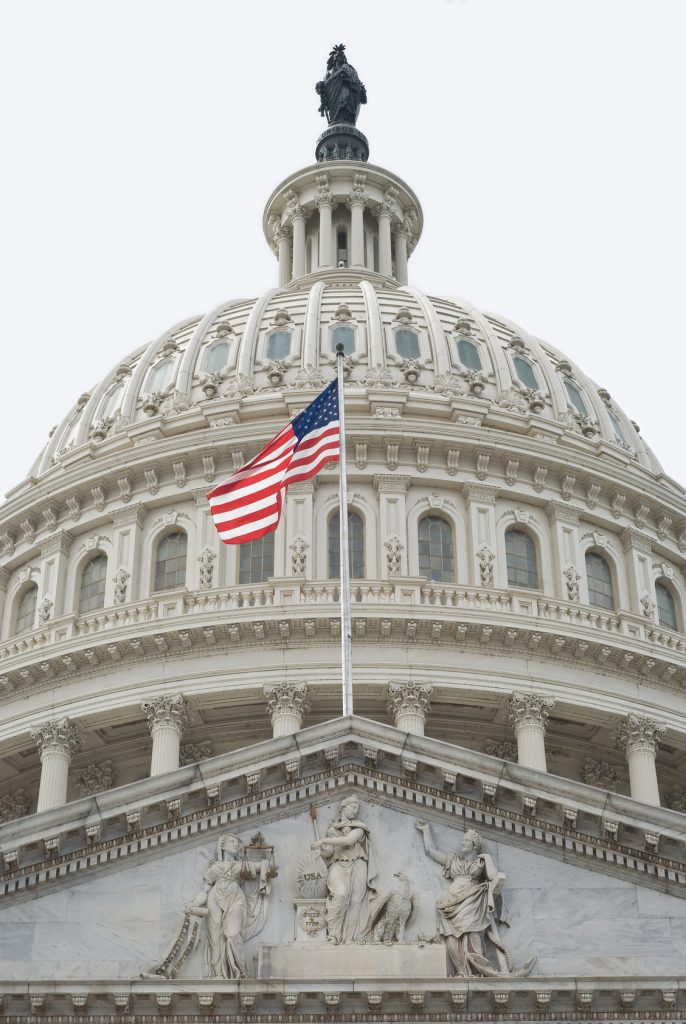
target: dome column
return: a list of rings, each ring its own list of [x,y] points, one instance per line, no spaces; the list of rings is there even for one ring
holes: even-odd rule
[[[318,259],[319,267],[330,267],[335,265],[333,251],[332,214],[335,202],[330,190],[330,180],[328,174],[317,175],[316,181],[318,193],[315,202],[319,212],[319,248]]]
[[[555,704],[554,700],[538,694],[514,692],[509,700],[509,718],[513,725],[517,743],[519,765],[542,771],[547,771],[545,743],[545,734],[547,719]]]
[[[619,723],[617,730],[617,746],[624,751],[629,769],[631,797],[643,802],[659,806],[660,800],[656,767],[656,759],[657,749],[660,738],[666,731],[666,727],[649,718],[630,714]]]
[[[364,248],[364,211],[368,198],[365,192],[366,174],[354,174],[353,179],[353,188],[347,200],[351,213],[350,262],[350,266],[365,267]]]
[[[376,212],[378,223],[378,231],[379,273],[389,277],[392,277],[392,256],[391,223],[392,212],[391,205],[398,195],[398,191],[391,186],[386,190],[383,202],[377,207]]]
[[[430,709],[431,683],[424,684],[411,682],[389,682],[387,710],[393,716],[395,727],[401,731],[420,736],[424,735],[425,723],[427,714]]]
[[[72,755],[79,747],[79,733],[77,728],[66,716],[32,728],[31,735],[37,742],[41,763],[41,773],[37,808],[37,812],[64,805],[67,801],[68,773]]]
[[[273,738],[295,734],[301,729],[304,715],[310,710],[310,703],[306,684],[284,682],[264,687],[264,693],[267,703],[267,713],[271,718],[273,733]]]
[[[291,276],[291,229],[289,225],[277,225],[274,229],[274,238],[278,247],[279,271],[279,285],[284,286],[289,283]]]
[[[184,730],[190,719],[190,709],[182,694],[178,694],[171,696],[159,696],[143,702],[141,706],[147,717],[153,743],[151,759],[150,777],[177,769],[179,765],[180,740]]]
[[[292,264],[292,278],[297,278],[305,275],[307,271],[306,266],[306,251],[305,226],[306,212],[300,202],[299,197],[295,191],[290,189],[285,193],[286,203],[286,213],[291,223],[293,235]]]
[[[395,272],[395,276],[398,283],[403,285],[408,283],[407,263],[408,261],[408,241],[410,233],[408,225],[404,222],[394,226]]]

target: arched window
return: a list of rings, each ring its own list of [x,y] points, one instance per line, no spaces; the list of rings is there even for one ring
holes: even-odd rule
[[[533,367],[527,360],[520,356],[516,355],[513,358],[513,363],[516,372],[520,380],[526,387],[534,390],[538,390],[538,382]]]
[[[623,444],[628,444],[619,419],[614,411],[608,407],[607,410],[612,425],[616,440]]]
[[[113,389],[108,397],[103,409],[102,414],[102,419],[112,416],[120,407],[124,389],[124,384],[120,383]]]
[[[281,360],[287,358],[290,353],[292,335],[290,331],[282,330],[271,332],[268,338],[267,345],[267,358],[271,360]]]
[[[187,543],[187,535],[182,531],[175,531],[165,535],[158,543],[156,555],[155,567],[154,590],[159,591],[176,588],[184,585],[186,577]]]
[[[36,585],[32,585],[25,590],[20,599],[17,608],[15,626],[15,632],[19,634],[30,631],[34,628],[37,602],[38,589]]]
[[[343,229],[339,229],[337,232],[337,266],[347,267],[348,263],[347,230]]]
[[[458,336],[457,343],[457,347],[458,357],[461,363],[468,369],[476,371],[482,371],[482,365],[479,352],[477,345],[467,338],[463,336]]]
[[[410,359],[417,359],[420,355],[419,339],[416,332],[408,329],[400,329],[395,332],[395,343],[397,352],[400,357]]]
[[[506,531],[505,541],[508,585],[534,589],[539,587],[535,543],[529,535],[523,531],[515,529]]]
[[[658,620],[660,624],[668,628],[676,631],[678,628],[676,608],[676,604],[671,591],[667,585],[661,581],[657,581],[655,587],[657,609],[658,611]]]
[[[584,416],[588,415],[587,409],[582,397],[581,393],[577,386],[570,380],[564,376],[563,383],[569,399],[572,405],[580,414]]]
[[[94,557],[87,563],[82,572],[79,601],[79,613],[100,609],[104,607],[107,566],[108,561],[106,555],[100,554]]]
[[[364,540],[364,523],[358,512],[348,511],[348,520],[349,571],[351,579],[363,579],[365,575]],[[340,579],[340,516],[338,510],[329,517],[328,524],[328,579]]]
[[[207,373],[219,372],[226,366],[228,359],[230,347],[229,342],[223,340],[215,343],[206,349],[202,366],[203,371]]]
[[[350,355],[354,353],[355,349],[355,333],[353,329],[348,326],[340,325],[334,328],[331,333],[331,343],[332,351],[336,351],[337,344],[343,344],[345,355]]]
[[[419,520],[418,533],[419,563],[419,574],[429,580],[448,583],[454,582],[454,557],[452,531],[449,523],[441,517],[428,515]]]
[[[173,361],[171,357],[167,357],[161,361],[155,366],[150,374],[148,385],[148,391],[151,393],[163,390],[167,385],[171,376]]]
[[[252,584],[265,582],[274,575],[274,531],[260,538],[241,544],[239,556],[239,584]]]
[[[615,608],[611,572],[607,561],[600,555],[594,552],[588,552],[585,556],[585,561],[589,599],[591,605],[611,610]]]

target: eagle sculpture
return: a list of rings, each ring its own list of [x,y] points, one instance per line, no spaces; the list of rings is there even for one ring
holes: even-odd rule
[[[413,910],[413,898],[410,891],[410,883],[406,874],[402,872],[395,872],[394,877],[398,879],[399,884],[398,888],[381,895],[371,915],[368,933],[370,940],[379,943],[390,944],[404,941],[405,929]]]

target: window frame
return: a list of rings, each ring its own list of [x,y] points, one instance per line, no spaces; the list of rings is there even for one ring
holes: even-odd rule
[[[460,365],[466,369],[475,372],[484,372],[483,362],[481,358],[481,349],[479,344],[474,337],[457,331],[454,335],[456,357]],[[479,364],[478,366],[473,366],[464,360],[460,348],[461,344],[466,344],[474,353]]]
[[[455,585],[457,577],[456,541],[453,524],[448,518],[437,513],[433,510],[428,510],[421,515],[417,522],[417,544],[418,570],[419,576],[425,579],[428,584],[438,583],[440,584]],[[433,520],[446,528],[450,543],[451,552],[450,553],[451,564],[450,578],[445,578],[442,574],[440,578],[431,575],[431,567],[429,563],[429,574],[423,571],[422,564],[422,539],[421,535],[422,525],[429,521]],[[432,542],[430,536],[428,540],[429,548],[428,557],[430,563],[433,556],[430,549]],[[443,548],[443,538],[441,537],[441,549]],[[441,550],[441,561],[445,556]]]
[[[511,355],[511,360],[516,380],[522,386],[530,390],[541,391],[541,386],[538,380],[535,367],[532,361],[526,356],[519,352],[516,352]],[[518,362],[520,362],[530,370],[534,384],[532,385],[523,379],[518,370]]]
[[[336,352],[336,346],[335,335],[338,330],[349,330],[352,334],[352,349],[343,353],[346,357],[351,356],[356,354],[358,346],[358,332],[357,327],[348,322],[336,322],[329,327],[329,354],[335,356]]]
[[[88,614],[91,612],[101,610],[105,605],[106,592],[107,588],[108,558],[107,554],[103,551],[97,550],[83,563],[78,577],[77,612],[79,616]],[[88,608],[83,608],[83,599],[84,575],[94,563],[100,559],[104,560],[104,572],[102,578],[96,582],[102,582],[102,603],[100,603]]]
[[[365,517],[359,508],[348,508],[349,562],[350,580],[366,580],[367,561],[366,542],[366,525]],[[340,512],[338,508],[334,508],[329,514],[326,521],[326,543],[327,579],[340,582]],[[353,536],[355,527],[351,522],[354,516],[359,520],[360,530],[360,544],[356,549],[356,541]],[[361,557],[361,573],[356,570],[355,559],[356,554]],[[336,549],[335,561],[332,559],[332,537],[335,541]],[[334,529],[333,524],[336,519],[339,519]]]
[[[189,537],[187,532],[181,527],[176,525],[165,531],[155,539],[153,547],[152,576],[152,593],[155,594],[167,592],[186,587],[189,567],[188,562]],[[158,578],[159,550],[161,545],[170,538],[176,535],[184,536],[186,543],[184,565],[184,579],[180,584],[177,580],[174,584],[159,586],[157,584]]]
[[[265,584],[274,576],[275,566],[275,530],[258,538],[239,545],[237,559],[238,585],[247,587]],[[262,569],[258,578],[253,578],[253,565],[255,561],[253,553],[255,545],[261,545],[260,562]],[[271,572],[263,576],[265,557],[265,547],[271,548]],[[243,555],[249,551],[248,561],[249,569],[248,574],[249,578],[243,578]]]
[[[589,606],[607,611],[616,611],[617,607],[616,596],[615,576],[612,564],[605,555],[593,548],[589,548],[584,553],[584,563],[586,578],[586,584]],[[598,580],[598,577],[591,577],[588,570],[588,559],[596,559],[602,562],[606,568],[609,576],[610,596],[611,604],[605,604],[592,600],[591,594],[590,579]]]
[[[165,391],[172,383],[174,379],[174,370],[176,361],[173,355],[167,354],[150,366],[147,376],[145,390],[148,394],[152,394]],[[165,364],[169,367],[169,372],[165,381],[157,386],[154,385],[154,377]]]
[[[578,384],[567,375],[562,375],[562,381],[568,403],[574,408],[576,412],[583,416],[587,417],[590,415],[582,392]],[[579,405],[574,401],[569,390],[576,393],[579,403]]]
[[[213,340],[210,344],[205,347],[201,357],[200,366],[200,373],[205,374],[219,373],[229,367],[231,354],[231,343],[226,336],[222,336]],[[211,357],[213,353],[225,345],[226,347],[226,357],[223,363],[217,367],[208,367],[206,364]]]
[[[14,604],[14,610],[12,620],[12,636],[22,636],[35,630],[38,604],[38,586],[34,581],[24,586],[16,596]],[[28,594],[33,594],[34,598],[31,624],[20,629],[19,624],[19,619],[22,606]]]
[[[681,631],[680,627],[681,619],[679,598],[669,580],[664,576],[659,576],[654,580],[655,601],[655,605],[658,623],[662,627],[677,632]],[[674,615],[674,626],[670,623],[665,622],[661,617],[662,608],[658,598],[658,588],[668,595]]]
[[[534,591],[541,591],[541,569],[539,549],[539,545],[537,539],[529,530],[522,528],[521,524],[517,523],[508,527],[504,533],[504,545],[505,563],[507,586]],[[530,583],[513,582],[510,578],[510,570],[508,546],[508,536],[516,533],[523,536],[530,542],[533,548],[534,557],[535,577],[536,581],[534,586]],[[527,568],[527,572],[530,576],[530,570]]]

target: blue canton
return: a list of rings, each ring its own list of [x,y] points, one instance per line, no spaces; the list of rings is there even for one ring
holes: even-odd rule
[[[299,443],[311,432],[319,429],[334,421],[338,421],[339,417],[338,390],[338,383],[335,379],[306,409],[293,420],[292,427]]]

